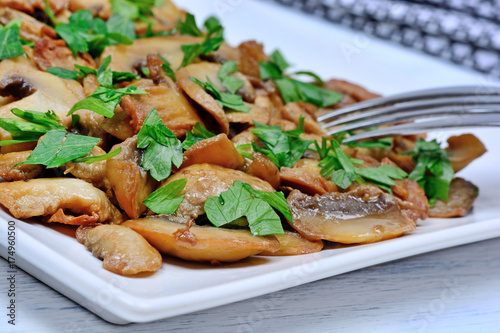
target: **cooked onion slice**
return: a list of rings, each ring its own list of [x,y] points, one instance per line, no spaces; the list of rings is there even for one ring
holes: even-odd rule
[[[126,275],[132,275],[143,272],[155,272],[162,266],[162,258],[160,253],[152,246],[139,234],[129,228],[119,225],[99,225],[93,228],[85,227],[79,227],[76,234],[78,241],[86,246],[88,250],[92,251],[93,255],[103,260],[103,268],[115,273]]]
[[[312,240],[325,240],[349,244],[354,243],[370,243],[396,237],[404,233],[415,230],[416,224],[402,213],[394,197],[384,193],[374,187],[363,185],[350,192],[342,193],[328,193],[323,195],[309,196],[304,194],[297,190],[292,191],[287,200],[293,213],[293,228],[306,238]]]
[[[105,193],[83,180],[67,178],[43,178],[26,181],[19,181],[4,183],[0,183],[0,203],[6,207],[15,218],[28,218],[38,216],[49,217],[48,222],[58,222],[77,225],[88,223],[104,222],[119,223],[123,222],[123,216],[115,206],[110,202]],[[65,215],[68,211],[73,215]]]
[[[167,218],[156,218],[146,218],[127,221],[123,225],[128,227],[134,230],[140,234],[151,244],[161,252],[184,259],[192,261],[208,261],[231,262],[240,260],[249,256],[257,254],[263,251],[270,252],[276,252],[280,247],[279,243],[274,236],[252,236],[249,230],[245,230],[218,228],[210,226],[201,226],[193,225],[187,227],[183,224],[171,221]]]

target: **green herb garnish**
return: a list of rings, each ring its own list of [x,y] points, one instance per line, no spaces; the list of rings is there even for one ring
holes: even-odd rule
[[[145,150],[142,163],[142,167],[146,170],[149,170],[153,178],[159,181],[166,179],[171,174],[172,164],[179,168],[183,161],[183,151],[181,143],[177,138],[163,123],[159,117],[156,109],[153,109],[145,120],[137,137],[137,147]]]
[[[143,202],[150,210],[158,214],[174,214],[184,197],[184,195],[179,196],[180,192],[183,190],[187,183],[187,178],[183,178],[181,179],[175,180],[161,187],[157,190],[148,196]]]
[[[207,82],[203,82],[192,76],[189,78],[200,86],[208,93],[213,97],[222,108],[226,107],[232,110],[244,112],[250,112],[251,107],[243,102],[242,97],[239,95],[228,93],[220,92],[208,76],[207,78],[206,76]]]
[[[218,77],[221,81],[223,85],[231,94],[235,94],[239,89],[243,87],[244,83],[243,81],[229,74],[236,72],[238,69],[236,61],[226,61],[222,66],[218,73]]]
[[[280,216],[274,211],[273,207],[282,213],[291,222],[291,213],[283,193],[279,192],[267,192],[254,190],[249,184],[239,181],[235,181],[228,190],[223,192],[218,196],[208,198],[204,205],[204,209],[210,222],[217,227],[227,225],[242,217],[246,217],[251,233],[255,236],[261,236],[277,234],[284,234]]]
[[[424,190],[428,199],[431,208],[435,203],[438,198],[439,199],[446,202],[448,198],[449,187],[451,182],[454,178],[454,171],[448,156],[447,150],[442,149],[437,141],[433,140],[428,142],[422,139],[417,139],[413,152],[410,152],[416,165],[415,169],[411,172],[408,178],[417,181]]]
[[[251,130],[254,135],[258,137],[265,147],[266,148],[260,148],[253,142],[253,149],[266,155],[278,168],[285,167],[292,167],[304,154],[310,145],[314,143],[314,141],[301,139],[299,135],[303,133],[303,124],[304,120],[302,116],[297,130],[285,131],[279,126],[272,126],[264,125],[254,121],[256,127]]]
[[[285,103],[302,101],[314,104],[319,107],[327,107],[336,104],[342,99],[342,95],[336,92],[324,89],[314,84],[302,82],[297,80],[286,77],[284,71],[290,66],[281,53],[277,50],[271,54],[271,60],[264,63],[259,63],[261,79],[273,79],[280,93],[282,98]],[[301,71],[297,74],[304,74],[315,77],[316,82],[321,82],[320,85],[324,85],[324,83],[316,74],[309,72]]]
[[[97,138],[72,134],[68,134],[65,130],[52,130],[47,132],[27,159],[27,160],[16,165],[16,166],[28,164],[39,164],[44,165],[49,168],[59,167],[66,163],[85,156],[88,155],[101,139]]]
[[[21,39],[19,35],[20,31],[21,23],[21,19],[14,19],[5,26],[0,29],[0,60],[14,58],[22,55],[25,53]]]
[[[215,136],[215,134],[207,130],[201,123],[197,122],[193,127],[194,128],[190,131],[186,132],[186,137],[182,144],[183,149],[186,150],[196,143],[205,139],[207,139]]]
[[[52,111],[45,112],[45,113],[37,111],[25,111],[15,108],[11,110],[13,114],[22,119],[10,118],[0,118],[0,127],[9,132],[14,140],[4,141],[0,142],[0,146],[24,142],[29,142],[38,141],[39,138],[50,130],[65,130],[65,127],[59,123],[62,120]]]

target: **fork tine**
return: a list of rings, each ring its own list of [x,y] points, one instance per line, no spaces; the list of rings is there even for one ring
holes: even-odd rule
[[[389,136],[406,135],[418,134],[434,130],[440,130],[467,127],[485,127],[500,126],[500,113],[497,113],[490,114],[480,113],[455,115],[451,117],[432,118],[417,122],[398,125],[383,128],[372,131],[363,132],[346,138],[343,142],[348,142],[379,137]]]
[[[342,117],[325,124],[321,127],[325,129],[343,124],[349,123],[362,120],[368,118],[407,111],[436,107],[450,106],[455,107],[460,111],[479,105],[492,104],[500,104],[500,96],[492,95],[494,96],[483,96],[480,98],[471,95],[469,96],[465,96],[446,98],[439,98],[427,100],[413,101],[375,109],[367,110]]]
[[[358,103],[333,111],[319,117],[318,116],[318,121],[324,121],[343,115],[353,112],[404,102],[424,99],[448,97],[469,95],[476,96],[481,96],[496,95],[500,94],[500,87],[474,85],[476,86],[462,86],[456,87],[434,88],[405,93],[373,99]]]
[[[335,134],[340,132],[349,131],[390,124],[394,124],[423,118],[427,118],[450,115],[473,114],[483,113],[492,114],[498,113],[500,109],[500,104],[488,104],[470,108],[466,110],[457,109],[456,107],[442,107],[423,109],[414,110],[396,113],[394,114],[384,114],[380,116],[341,126],[337,126],[337,127],[326,132],[330,135]]]

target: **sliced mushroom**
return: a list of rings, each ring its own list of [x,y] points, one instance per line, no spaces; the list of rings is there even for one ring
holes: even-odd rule
[[[461,170],[474,160],[482,155],[487,151],[484,145],[477,137],[472,134],[464,134],[457,136],[452,136],[447,140],[448,144],[447,150],[449,154],[449,158],[452,165],[455,173]]]
[[[54,37],[57,35],[53,29],[32,17],[20,11],[6,7],[0,7],[0,24],[7,25],[11,21],[15,19],[21,19],[20,37],[32,41],[34,41],[47,35]]]
[[[202,164],[196,164],[182,169],[162,183],[163,186],[177,179],[187,178],[187,183],[184,189],[181,193],[185,195],[183,200],[176,211],[176,215],[188,218],[196,218],[204,213],[204,204],[207,199],[212,196],[217,196],[228,189],[236,180],[242,181],[251,185],[254,189],[273,192],[274,188],[268,183],[256,177],[238,170],[229,169],[214,165],[204,163]]]
[[[252,40],[241,43],[238,48],[240,54],[238,67],[240,72],[251,77],[260,78],[259,62],[264,62],[268,60],[268,58],[263,49],[263,45],[255,41]]]
[[[144,22],[140,22],[136,23],[136,32],[139,34],[143,34],[148,30],[148,25],[152,26],[153,32],[162,31],[170,31],[175,28],[177,24],[184,16],[184,12],[175,6],[172,1],[168,0],[163,1],[162,5],[152,7],[152,17],[147,18],[154,23]]]
[[[263,236],[265,237],[253,236],[248,230],[228,229],[209,226],[200,226],[194,225],[188,226],[172,221],[165,217],[162,218],[157,217],[153,218],[146,218],[127,221],[123,225],[128,227],[134,230],[140,234],[151,244],[161,252],[190,261],[221,262],[234,262],[263,251],[274,252],[278,250],[280,246],[279,243],[274,236]]]
[[[271,115],[269,109],[258,106],[258,105],[246,103],[251,108],[249,112],[243,112],[231,110],[226,110],[226,116],[229,122],[232,123],[240,124],[253,125],[255,120],[256,121],[262,124],[268,124],[271,118]]]
[[[75,58],[71,50],[68,48],[63,40],[55,40],[45,37],[36,40],[34,48],[34,60],[38,67],[42,70],[52,67],[60,67],[73,70],[75,64],[96,69],[96,64],[93,58],[88,53],[84,54],[80,54]]]
[[[144,272],[156,272],[162,265],[162,258],[160,253],[144,239],[141,235],[129,228],[119,225],[99,225],[93,228],[87,227],[78,227],[76,234],[77,240],[84,245],[96,257],[103,259],[103,268],[112,272],[124,275],[133,275]]]
[[[113,151],[121,147],[122,150],[120,154],[106,161],[106,173],[114,192],[116,198],[120,206],[127,214],[131,218],[136,218],[143,214],[148,208],[142,202],[156,189],[157,183],[141,166],[143,152],[137,148],[137,137],[135,136],[115,146],[110,150]]]
[[[84,9],[89,10],[93,13],[93,15],[104,19],[108,19],[112,14],[111,8],[111,4],[109,0],[69,0],[69,9],[74,12],[80,10]]]
[[[311,133],[321,135],[326,135],[326,132],[322,129],[320,124],[308,113],[298,104],[293,102],[285,105],[281,112],[282,118],[291,121],[297,125],[298,125],[301,117],[305,118],[304,119],[304,131],[307,133]]]
[[[101,122],[101,126],[103,130],[115,137],[123,141],[131,137],[135,134],[135,128],[132,124],[132,119],[119,105],[115,110],[115,112],[112,118],[106,118]]]
[[[193,44],[201,42],[202,38],[187,36],[167,36],[163,37],[155,37],[139,39],[135,40],[133,45],[125,45],[123,44],[106,47],[101,57],[101,60],[111,55],[112,61],[110,67],[114,71],[138,73],[137,66],[142,63],[146,64],[146,59],[149,54],[160,54],[168,60],[174,70],[178,68],[181,64],[184,54],[181,48],[182,45]]]
[[[280,171],[281,186],[288,186],[292,188],[297,189],[304,193],[311,195],[320,194],[324,194],[330,192],[334,192],[338,191],[337,186],[331,181],[324,178],[320,173],[321,168],[318,165],[318,160],[308,159],[300,159],[292,168],[282,167]]]
[[[69,173],[76,177],[94,185],[96,187],[102,190],[110,197],[112,196],[111,185],[106,173],[106,161],[99,161],[89,164],[82,162],[79,163],[75,162],[68,162],[61,167],[65,170],[65,174]],[[107,154],[101,147],[95,146],[92,150],[87,156],[101,156]]]
[[[164,83],[154,84],[152,80],[144,79],[133,83],[133,85],[148,92],[148,95],[134,95],[125,96],[122,100],[121,105],[123,109],[132,119],[132,123],[135,133],[138,133],[141,128],[144,121],[152,109],[156,108],[159,116],[162,121],[176,136],[181,137],[185,136],[186,132],[191,130],[197,122],[201,122],[201,118],[199,117],[197,112],[171,79],[167,77]]]
[[[58,222],[77,225],[90,223],[107,222],[118,224],[123,221],[123,216],[115,206],[110,202],[105,193],[83,180],[67,178],[40,178],[27,181],[20,181],[0,183],[0,203],[6,207],[15,218],[27,218],[39,216],[47,217],[49,222]]]
[[[293,228],[306,238],[310,240],[327,240],[342,243],[370,243],[392,238],[399,236],[406,232],[415,231],[416,224],[402,213],[394,197],[381,191],[374,187],[363,185],[350,192],[340,193],[328,193],[323,195],[309,196],[297,190],[292,191],[287,199],[293,215]]]
[[[52,109],[62,121],[63,125],[69,127],[71,124],[71,117],[66,116],[67,112],[71,109],[73,105],[84,98],[82,87],[78,82],[71,80],[65,80],[48,73],[35,69],[31,63],[23,56],[12,59],[6,59],[0,62],[0,95],[4,96],[13,95],[18,99],[0,107],[0,118],[11,118],[16,117],[9,111],[14,108],[25,110],[33,110],[45,112]],[[0,129],[0,140],[9,140],[11,137],[7,131]],[[13,151],[14,147],[2,147],[2,152]]]
[[[253,159],[247,171],[247,173],[257,177],[264,180],[270,184],[276,189],[280,186],[280,173],[278,168],[268,157],[261,153],[257,152],[253,152],[252,155]]]
[[[241,169],[245,163],[244,159],[235,147],[233,143],[229,140],[226,134],[219,134],[217,136],[199,141],[185,151],[183,163],[181,167],[183,168],[194,164],[207,163],[220,166],[231,169]]]
[[[474,202],[478,195],[478,188],[472,183],[461,178],[455,178],[450,185],[447,203],[437,199],[434,206],[429,211],[429,217],[442,218],[461,217],[466,216],[472,207]]]
[[[40,165],[28,165],[14,166],[17,164],[25,161],[31,153],[33,151],[23,151],[21,152],[13,152],[1,155],[0,156],[0,177],[8,181],[26,180],[35,178],[43,172],[43,167]]]
[[[311,241],[305,238],[298,233],[286,230],[284,235],[275,235],[280,244],[280,249],[275,252],[262,251],[259,255],[272,256],[280,256],[299,255],[319,252],[323,249],[324,243],[320,240]]]
[[[350,82],[344,80],[332,79],[326,82],[325,89],[336,91],[345,94],[349,95],[357,101],[362,101],[375,98],[380,97],[380,95],[371,92],[360,86]]]
[[[195,102],[203,108],[208,113],[208,117],[204,117],[204,122],[208,125],[209,129],[215,128],[214,132],[228,134],[229,132],[229,122],[223,109],[212,96],[207,93],[204,89],[190,79],[189,73],[185,67],[176,72],[177,85]]]
[[[45,4],[44,0],[0,0],[0,6],[4,7],[8,7],[25,12],[30,14],[34,14],[35,10],[45,10]],[[70,0],[48,0],[49,4],[53,12],[58,13],[66,7],[69,1]]]

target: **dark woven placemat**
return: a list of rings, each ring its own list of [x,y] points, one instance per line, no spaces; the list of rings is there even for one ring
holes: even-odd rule
[[[396,42],[474,69],[481,72],[490,74],[496,78],[500,78],[500,0],[423,0],[401,1],[379,0],[267,0],[277,2],[284,5],[292,6],[308,13],[320,16],[332,22],[347,26],[381,38]]]

